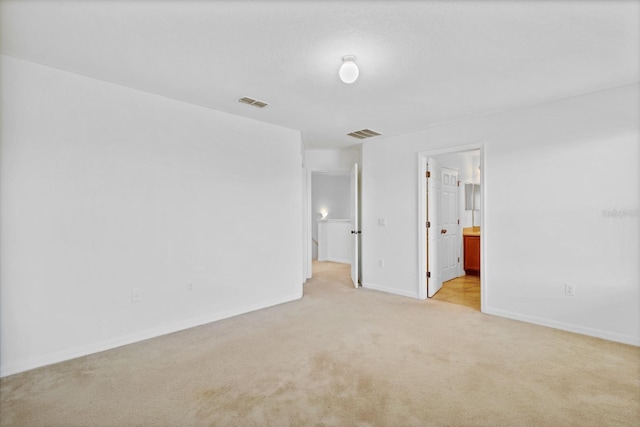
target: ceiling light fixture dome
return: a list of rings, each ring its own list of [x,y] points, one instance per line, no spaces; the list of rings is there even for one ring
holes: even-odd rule
[[[343,62],[340,68],[339,73],[340,79],[345,83],[350,84],[356,81],[359,75],[359,71],[358,67],[355,62],[356,57],[352,55],[342,57]]]

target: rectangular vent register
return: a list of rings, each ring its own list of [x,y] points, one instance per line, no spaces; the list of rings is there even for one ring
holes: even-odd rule
[[[241,103],[247,104],[258,108],[263,108],[267,106],[268,104],[264,102],[247,97],[244,97],[237,100]]]
[[[381,134],[375,131],[368,129],[362,129],[364,130],[355,131],[348,134],[347,135],[355,138],[362,139],[373,137],[381,135]]]

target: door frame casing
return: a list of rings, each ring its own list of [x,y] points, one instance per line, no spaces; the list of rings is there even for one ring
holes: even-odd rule
[[[312,230],[313,223],[312,218],[312,196],[311,192],[312,186],[312,170],[303,165],[302,169],[303,179],[303,260],[303,284],[312,277],[312,263],[313,259],[312,255],[313,251]]]
[[[426,180],[427,162],[429,157],[479,150],[480,152],[480,183],[481,187],[480,202],[480,208],[482,213],[480,226],[482,231],[481,242],[481,266],[480,270],[481,290],[481,306],[480,311],[484,312],[488,284],[485,279],[486,267],[486,254],[485,247],[487,239],[487,235],[485,226],[486,220],[486,214],[485,201],[486,189],[484,181],[484,142],[433,150],[417,153],[418,169],[418,220],[417,224],[418,230],[418,297],[423,300],[427,298],[427,282],[426,249],[427,241],[426,224],[427,220],[426,203],[426,193],[427,189]]]
[[[360,259],[360,233],[361,235],[359,216],[359,210],[360,206],[359,199],[359,167],[357,162],[354,163],[350,172],[350,198],[354,198],[350,202],[350,217],[352,229],[351,231],[353,244],[352,251],[353,260],[351,264],[351,279],[355,288],[361,287],[359,257]]]

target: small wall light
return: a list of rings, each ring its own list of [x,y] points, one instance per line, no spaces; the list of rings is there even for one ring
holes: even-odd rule
[[[321,212],[320,210],[321,217],[322,215],[322,220],[326,219],[327,215],[328,217],[328,212],[326,210],[322,210]]]
[[[356,81],[359,75],[359,71],[358,67],[355,62],[356,57],[352,55],[342,57],[343,62],[340,68],[339,73],[340,79],[345,83],[350,84]]]

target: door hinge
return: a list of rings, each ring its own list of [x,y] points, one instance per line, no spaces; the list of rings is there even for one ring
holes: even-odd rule
[[[457,184],[458,188],[460,186],[460,182],[458,179]]]
[[[460,220],[458,218],[457,222],[458,226],[460,224]]]
[[[426,227],[429,228],[430,228],[430,223],[428,220],[426,223]]]
[[[426,275],[427,278],[430,278],[431,277],[431,273],[429,272],[427,272]]]
[[[458,257],[457,260],[458,264],[460,261],[460,257]]]
[[[426,174],[426,178],[430,178],[430,171],[427,171]]]

